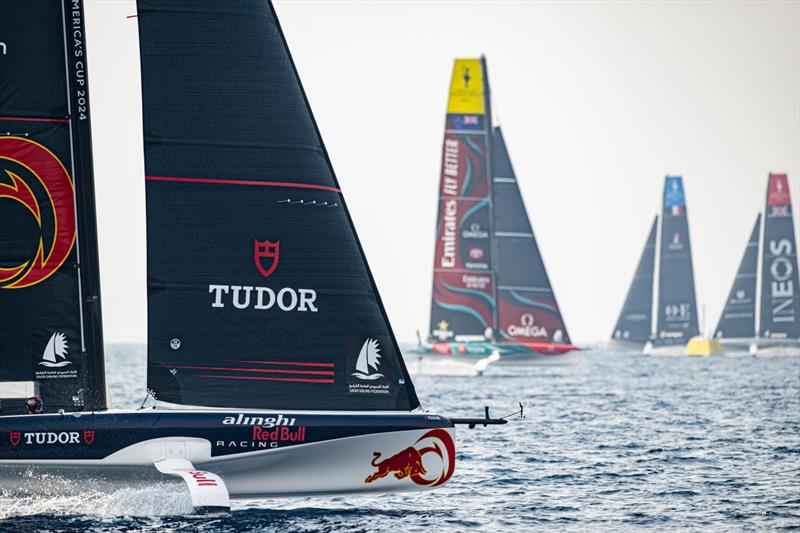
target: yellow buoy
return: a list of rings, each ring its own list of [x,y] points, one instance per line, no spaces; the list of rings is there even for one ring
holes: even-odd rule
[[[701,356],[718,355],[723,353],[723,348],[721,342],[716,339],[710,339],[698,336],[698,337],[691,338],[686,346],[685,353],[686,356]]]

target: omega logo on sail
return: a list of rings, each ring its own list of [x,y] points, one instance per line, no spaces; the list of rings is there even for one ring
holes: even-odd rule
[[[790,257],[792,250],[792,243],[787,239],[782,239],[778,241],[769,241],[769,253],[774,256],[769,266],[769,271],[771,278],[771,297],[773,301],[772,316],[773,322],[795,322],[793,301],[794,297],[794,289],[792,280],[793,272],[793,267]]]
[[[521,326],[513,325],[508,326],[507,331],[509,335],[516,337],[516,336],[535,337],[548,337],[547,331],[544,327],[535,325],[534,322],[534,316],[529,313],[525,313],[520,318]]]

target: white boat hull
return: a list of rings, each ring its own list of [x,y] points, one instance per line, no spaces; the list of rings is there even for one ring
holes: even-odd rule
[[[87,458],[97,453],[83,453],[123,428],[114,428],[116,423],[133,417],[153,415],[152,411],[138,413],[103,413],[83,415],[79,417],[51,415],[0,418],[0,486],[8,490],[26,491],[35,490],[35,481],[44,474],[78,480],[91,478],[94,483],[125,484],[148,483],[165,478],[155,465],[166,460],[185,461],[196,470],[213,473],[224,481],[231,498],[249,498],[322,494],[423,490],[440,486],[452,476],[455,466],[454,428],[448,419],[432,415],[389,414],[380,416],[361,414],[335,415],[284,413],[207,411],[160,412],[160,419],[167,419],[163,428],[174,435],[141,440],[98,458]],[[241,417],[292,420],[292,424],[255,430],[256,424],[241,424],[224,427],[222,421],[229,417]],[[37,433],[55,434],[56,443],[36,444]],[[196,436],[213,420],[219,421],[219,427],[210,427],[206,438]],[[265,441],[252,439],[277,430],[276,439]],[[75,452],[69,458],[62,452],[69,447]],[[28,432],[24,426],[30,422],[37,424]],[[91,443],[83,436],[91,430]],[[15,458],[24,451],[29,458]],[[100,419],[117,416],[117,421]],[[180,425],[191,427],[182,433]],[[296,436],[296,443],[287,439]],[[137,430],[144,436],[149,432]]]

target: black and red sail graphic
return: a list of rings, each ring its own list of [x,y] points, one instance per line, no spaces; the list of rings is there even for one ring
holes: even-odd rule
[[[182,404],[236,407],[371,410],[409,410],[419,403],[365,259],[272,6],[263,0],[219,1],[138,0],[138,16],[142,70],[148,245],[148,386],[158,400]]]
[[[491,189],[489,169],[488,104],[487,98],[488,86],[483,60],[475,59],[458,59],[455,63],[452,76],[441,164],[430,322],[431,339],[446,340],[458,336],[483,335],[495,325],[495,295],[491,230]]]
[[[83,6],[81,1],[5,2],[0,17],[0,33],[4,46],[0,61],[0,261],[0,382],[17,382],[20,393],[37,392],[43,398],[46,412],[105,408],[105,394],[97,264]],[[1,414],[13,414],[25,411],[24,398],[0,398]]]
[[[761,258],[761,302],[759,335],[764,338],[778,340],[800,340],[800,285],[798,281],[798,258],[788,178],[787,174],[771,173],[769,177],[764,219],[764,233]]]
[[[495,128],[492,157],[494,233],[497,253],[496,264],[498,311],[498,337],[506,342],[570,344],[570,340],[537,244],[503,137],[499,128]]]

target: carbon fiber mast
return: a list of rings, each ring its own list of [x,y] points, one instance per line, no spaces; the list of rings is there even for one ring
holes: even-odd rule
[[[107,408],[99,262],[97,225],[88,80],[88,62],[86,49],[85,11],[82,0],[63,0],[64,30],[69,98],[70,135],[73,155],[73,175],[75,184],[79,285],[81,292],[81,301],[83,329],[82,348],[87,364],[87,371],[85,375],[86,388],[84,396],[84,409],[89,410],[101,410]]]

